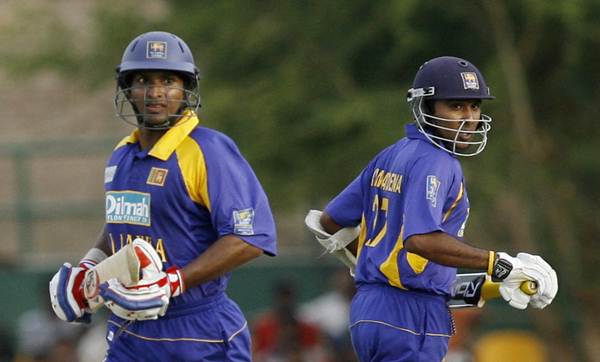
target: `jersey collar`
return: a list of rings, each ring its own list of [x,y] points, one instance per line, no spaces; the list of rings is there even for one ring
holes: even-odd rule
[[[178,125],[169,129],[157,142],[148,153],[148,154],[165,162],[186,137],[196,128],[199,123],[199,119],[195,113],[187,110],[185,114],[180,121],[181,125]],[[125,140],[126,143],[136,143],[139,139],[139,129],[135,129]]]
[[[405,133],[408,138],[415,139],[420,139],[429,142],[429,140],[419,131],[414,123],[410,123],[405,125]]]

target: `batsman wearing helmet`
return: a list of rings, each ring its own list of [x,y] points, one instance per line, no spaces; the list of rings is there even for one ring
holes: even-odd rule
[[[492,119],[481,112],[482,101],[493,98],[480,71],[467,60],[446,56],[428,60],[418,70],[407,98],[414,121],[405,126],[406,136],[379,153],[346,188],[329,203],[322,214],[309,213],[306,225],[314,225],[310,215],[317,215],[317,235],[322,243],[335,246],[340,243],[340,231],[360,226],[354,255],[337,254],[353,267],[356,256],[355,277],[357,292],[351,304],[350,318],[353,347],[361,361],[441,361],[447,353],[449,339],[453,333],[453,321],[447,305],[458,267],[486,271],[494,281],[501,281],[500,294],[513,308],[524,309],[530,305],[535,308],[544,308],[553,301],[558,289],[556,272],[541,257],[520,252],[514,257],[506,253],[480,249],[465,243],[463,237],[469,211],[469,200],[459,157],[478,155],[485,148]],[[519,287],[528,280],[537,283],[537,293],[531,296]],[[331,241],[322,240],[331,234]]]
[[[272,256],[276,254],[276,239],[274,222],[267,197],[254,172],[233,141],[223,133],[201,126],[197,113],[200,103],[197,68],[190,49],[182,39],[167,32],[151,32],[138,35],[126,48],[117,71],[116,111],[121,118],[137,128],[117,145],[107,163],[104,177],[106,208],[105,226],[95,245],[76,268],[65,262],[50,284],[51,303],[58,316],[67,321],[87,321],[98,305],[108,307],[112,312],[108,324],[107,339],[109,345],[106,361],[251,361],[250,336],[246,320],[239,308],[225,293],[231,270],[265,253]]]

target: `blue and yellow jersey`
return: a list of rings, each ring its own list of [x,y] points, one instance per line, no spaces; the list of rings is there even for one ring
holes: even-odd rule
[[[340,226],[362,225],[358,243],[358,258],[355,273],[356,284],[373,283],[384,283],[401,289],[416,290],[444,296],[449,295],[451,285],[455,278],[456,268],[439,265],[420,256],[406,251],[403,246],[406,239],[413,235],[440,231],[462,240],[469,211],[469,205],[463,173],[459,162],[455,157],[431,144],[416,128],[412,123],[406,126],[406,137],[380,152],[366,167],[354,181],[328,204],[325,210]]]
[[[232,140],[220,132],[199,125],[198,118],[191,112],[179,125],[168,130],[150,150],[140,150],[137,130],[120,142],[114,150],[108,162],[105,172],[106,227],[110,241],[110,248],[114,252],[138,237],[146,240],[152,244],[162,259],[165,269],[173,265],[183,267],[200,255],[217,240],[226,235],[234,235],[272,255],[276,255],[276,237],[274,221],[267,197],[255,174]],[[223,292],[227,286],[228,274],[188,290],[171,302],[169,311],[178,306],[196,302]]]

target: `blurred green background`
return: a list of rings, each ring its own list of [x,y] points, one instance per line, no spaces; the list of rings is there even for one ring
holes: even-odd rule
[[[140,33],[160,29],[178,34],[191,47],[201,72],[202,118],[205,125],[229,134],[252,164],[270,198],[277,222],[281,255],[276,258],[264,257],[234,273],[229,290],[250,318],[269,306],[271,284],[280,277],[294,279],[302,302],[327,290],[325,280],[336,261],[324,256],[303,227],[303,217],[309,208],[320,208],[342,189],[379,150],[403,136],[403,124],[410,121],[405,95],[420,64],[434,56],[453,55],[469,59],[482,70],[496,100],[484,104],[484,111],[495,119],[486,152],[463,162],[472,206],[466,237],[473,245],[515,253],[522,250],[542,255],[559,273],[560,290],[555,303],[543,311],[516,311],[497,301],[484,308],[481,331],[510,327],[531,330],[541,339],[555,361],[600,360],[600,279],[597,235],[600,231],[599,147],[600,81],[600,2],[596,0],[547,1],[542,0],[370,1],[123,1],[11,0],[0,3],[0,102],[3,129],[0,135],[0,281],[2,289],[0,326],[9,341],[15,341],[15,326],[21,313],[42,303],[38,290],[63,261],[75,262],[89,249],[103,222],[103,168],[111,149],[131,129],[115,117],[112,104],[115,86],[114,70],[127,43]]]

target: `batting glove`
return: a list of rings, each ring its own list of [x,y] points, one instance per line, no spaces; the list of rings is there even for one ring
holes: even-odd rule
[[[520,289],[522,283],[528,280],[536,280],[524,272],[524,266],[522,260],[513,257],[503,252],[498,252],[494,254],[495,259],[491,273],[492,281],[496,282],[500,281],[502,282],[499,289],[500,293],[504,300],[508,302],[510,306],[519,309],[526,309],[531,300],[531,296],[527,294]]]
[[[85,273],[91,265],[83,262],[78,267],[74,267],[69,263],[64,263],[57,273],[54,275],[49,284],[49,289],[52,308],[57,316],[61,319],[68,322],[78,322],[89,323],[91,320],[91,315],[87,310],[87,305],[83,290],[83,282]]]
[[[531,297],[530,305],[535,308],[542,309],[551,304],[557,293],[558,287],[557,275],[554,269],[545,261],[539,256],[526,253],[519,253],[516,258],[523,262],[524,269],[524,273],[536,281],[538,287],[537,291],[538,292]]]
[[[129,320],[150,320],[159,318],[165,314],[169,304],[170,298],[180,295],[184,290],[183,276],[181,270],[176,267],[171,267],[165,272],[151,273],[145,274],[144,278],[137,283],[131,286],[125,286],[116,279],[112,279],[100,286],[100,294],[104,301],[105,306],[115,314],[121,318]]]

